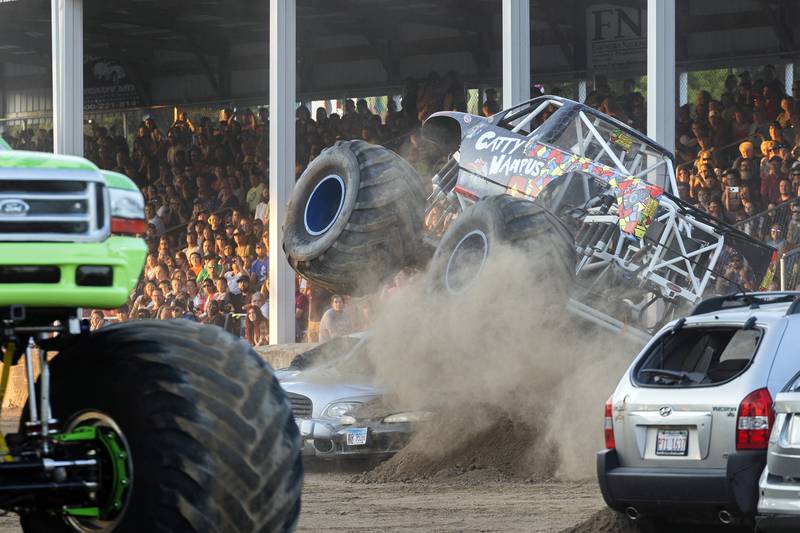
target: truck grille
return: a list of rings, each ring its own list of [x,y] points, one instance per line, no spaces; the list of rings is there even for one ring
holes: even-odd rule
[[[310,418],[312,415],[312,402],[310,398],[294,393],[286,393],[290,401],[292,410],[293,416],[297,418]]]
[[[29,168],[1,168],[0,173],[0,241],[58,241],[77,242],[100,241],[110,234],[108,195],[101,175],[95,172],[84,170],[43,169]]]

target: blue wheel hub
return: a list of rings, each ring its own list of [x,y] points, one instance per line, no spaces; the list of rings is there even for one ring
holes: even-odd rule
[[[315,187],[308,198],[304,211],[304,223],[306,231],[313,236],[321,235],[328,231],[339,217],[344,203],[345,193],[345,184],[341,177],[335,174],[330,174],[320,181]]]

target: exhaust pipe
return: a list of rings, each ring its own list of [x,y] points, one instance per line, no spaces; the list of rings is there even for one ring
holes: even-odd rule
[[[718,518],[722,524],[728,525],[729,524],[733,521],[731,514],[726,510],[721,510],[718,514]]]
[[[333,452],[335,448],[335,444],[333,440],[327,439],[313,439],[313,446],[315,450],[321,453],[329,453]]]
[[[637,509],[631,506],[630,506],[625,509],[625,513],[627,516],[631,521],[635,521],[639,519],[641,515]]]

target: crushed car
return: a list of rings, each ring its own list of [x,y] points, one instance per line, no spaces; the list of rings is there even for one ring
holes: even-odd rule
[[[404,447],[416,431],[418,424],[424,422],[431,414],[427,412],[396,409],[386,400],[384,390],[375,382],[369,356],[371,334],[364,332],[333,339],[296,356],[288,368],[275,372],[290,401],[293,413],[303,441],[303,455],[325,459],[372,457],[377,459],[390,456]]]
[[[307,426],[300,426],[303,437],[312,440],[316,456],[323,459],[356,458],[386,458],[398,452],[405,447],[418,430],[420,424],[424,423],[432,416],[432,412],[424,411],[399,409],[386,404],[381,397],[354,408],[349,413],[338,417],[324,417],[307,421]]]

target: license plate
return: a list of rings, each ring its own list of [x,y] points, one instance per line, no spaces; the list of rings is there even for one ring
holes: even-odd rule
[[[686,456],[688,451],[688,430],[658,430],[656,444],[656,455],[667,456]]]
[[[365,445],[367,441],[368,428],[351,428],[346,430],[346,444],[349,446],[356,446]]]

